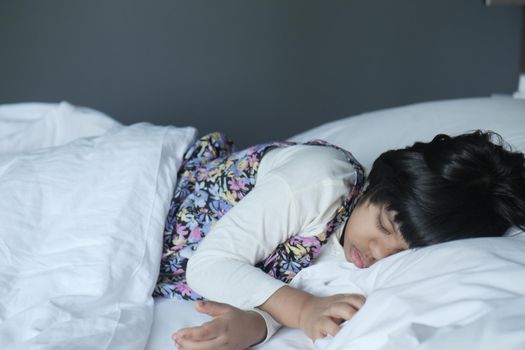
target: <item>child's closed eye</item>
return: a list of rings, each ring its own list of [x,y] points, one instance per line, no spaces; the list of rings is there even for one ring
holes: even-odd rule
[[[376,223],[376,227],[382,232],[387,235],[391,234],[383,225],[381,221],[381,214],[378,214],[377,216]]]

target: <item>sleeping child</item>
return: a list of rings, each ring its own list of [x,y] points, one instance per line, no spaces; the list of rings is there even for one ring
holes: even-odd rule
[[[234,152],[232,144],[220,133],[212,133],[198,140],[186,153],[165,226],[163,258],[155,295],[195,301],[197,310],[212,316],[212,320],[199,326],[177,330],[172,336],[178,349],[243,349],[267,341],[281,325],[301,329],[312,339],[337,334],[341,322],[352,318],[365,302],[365,297],[357,294],[339,294],[328,297],[318,297],[287,285],[302,268],[339,254],[359,268],[366,268],[379,260],[403,250],[471,237],[502,236],[512,225],[525,229],[525,172],[524,155],[509,149],[498,134],[477,131],[452,137],[440,133],[429,143],[418,142],[407,148],[387,151],[376,159],[366,180],[364,167],[347,151],[319,140],[303,144],[287,142],[269,143]]]

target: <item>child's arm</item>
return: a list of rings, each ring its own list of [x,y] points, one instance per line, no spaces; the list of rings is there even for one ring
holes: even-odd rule
[[[318,298],[290,287],[253,266],[270,255],[277,246],[294,234],[311,236],[324,232],[327,223],[341,206],[341,200],[348,192],[348,187],[355,179],[355,170],[336,150],[311,146],[291,154],[286,153],[281,165],[272,164],[273,170],[266,173],[261,167],[255,188],[224,215],[212,228],[188,262],[187,277],[189,286],[208,299],[222,302],[247,310],[258,306],[267,311],[277,320],[290,327],[303,327],[310,337],[319,337],[314,331],[319,323],[328,324],[333,333],[338,320],[347,317],[349,313],[340,309],[349,309],[348,303],[338,297]],[[220,315],[211,323],[218,324],[224,316]],[[316,315],[316,310],[328,311],[330,315],[322,314]],[[333,317],[334,321],[327,321],[327,317]],[[234,313],[240,318],[241,313]]]
[[[327,297],[317,297],[298,289],[293,288],[288,286],[284,286],[275,292],[260,308],[273,316],[277,321],[286,326],[294,328],[300,328],[305,332],[307,336],[314,340],[327,335],[335,335],[339,329],[339,325],[342,321],[351,319],[356,312],[362,307],[365,301],[364,296],[356,294],[339,294]]]
[[[317,297],[297,289],[286,286],[277,291],[261,308],[269,313],[283,324],[291,327],[303,329],[312,340],[329,335],[335,335],[339,330],[339,324],[344,320],[350,319],[364,303],[364,297],[356,294],[341,294],[328,297]],[[178,347],[186,350],[197,349],[203,350],[208,349],[243,349],[262,342],[266,337],[266,323],[259,314],[249,311],[244,311],[227,304],[212,302],[196,302],[197,311],[213,316],[213,320],[196,327],[181,329],[174,334],[173,339]]]
[[[295,234],[310,236],[321,233],[326,229],[326,224],[334,215],[341,204],[341,198],[346,190],[343,182],[328,179],[303,186],[299,189],[291,189],[288,181],[278,174],[266,174],[252,191],[222,217],[213,227],[188,261],[186,274],[189,286],[207,299],[230,304],[242,309],[250,309],[263,304],[279,289],[287,284],[265,273],[254,265],[271,255],[277,246]]]

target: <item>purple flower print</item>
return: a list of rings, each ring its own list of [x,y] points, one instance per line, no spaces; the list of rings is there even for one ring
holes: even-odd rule
[[[181,262],[177,257],[173,256],[171,256],[168,262],[169,263],[165,265],[165,272],[168,272],[177,275],[184,273],[184,270],[182,269]]]
[[[209,173],[207,168],[201,167],[203,168],[199,168],[197,171],[196,179],[199,181],[201,181],[205,180],[208,176]]]
[[[176,228],[175,232],[180,236],[184,237],[188,235],[188,232],[185,226],[179,223],[176,223]]]
[[[230,190],[235,191],[243,190],[246,191],[247,189],[244,179],[232,179],[228,181],[229,187]]]
[[[248,160],[248,164],[250,168],[253,167],[258,163],[258,159],[256,155],[254,154],[253,154],[249,156],[247,162]]]
[[[290,259],[289,260],[285,260],[282,265],[283,269],[297,273],[301,268],[302,267],[299,261],[295,261]]]
[[[168,298],[173,298],[175,294],[174,294],[173,290],[175,289],[173,285],[163,282],[162,282],[158,284],[156,288],[157,295],[161,295]]]
[[[217,200],[220,200],[220,193],[221,193],[219,184],[215,183],[211,185],[210,185],[208,189],[208,193],[210,194],[211,198],[215,200],[214,202],[217,202]]]
[[[204,191],[199,191],[194,194],[193,199],[195,206],[200,207],[205,207],[208,197],[208,193]]]
[[[252,147],[247,148],[245,152],[247,155],[251,155],[257,152],[257,146],[250,146]]]
[[[321,245],[320,243],[311,247],[311,253],[312,259],[314,259],[318,257],[320,253]]]
[[[210,222],[214,219],[213,218],[209,210],[205,208],[199,211],[199,212],[196,216],[196,220],[198,221],[200,225]]]
[[[266,269],[270,265],[272,265],[273,268],[275,268],[275,265],[277,260],[278,254],[275,253],[273,254],[263,261],[263,265],[262,266]],[[262,263],[257,264],[260,266],[261,264]]]
[[[300,242],[302,246],[303,246],[306,248],[311,247],[317,244],[318,243],[318,239],[315,237],[302,237],[296,241]]]
[[[191,230],[188,240],[191,243],[197,242],[201,240],[203,238],[202,236],[202,232],[200,228],[201,227],[196,226],[195,228]]]
[[[191,295],[192,291],[185,283],[179,281],[175,283],[175,290],[180,293],[183,297]]]
[[[220,218],[230,209],[231,209],[232,205],[227,203],[220,200],[215,200],[210,203],[210,210]]]

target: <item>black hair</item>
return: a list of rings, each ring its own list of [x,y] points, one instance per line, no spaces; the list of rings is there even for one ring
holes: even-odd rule
[[[373,164],[368,179],[368,185],[360,201],[384,206],[388,211],[395,211],[394,219],[406,242],[412,247],[420,247],[457,239],[478,237],[501,236],[513,225],[525,230],[525,162],[523,152],[513,152],[497,133],[477,130],[472,132],[453,137],[443,134],[436,135],[432,141],[427,143],[417,142],[407,148],[387,151],[379,156]]]

